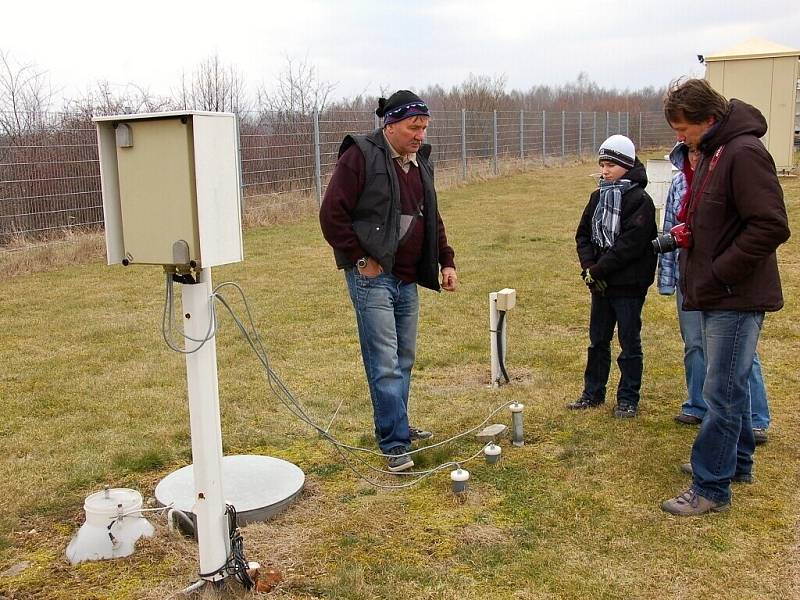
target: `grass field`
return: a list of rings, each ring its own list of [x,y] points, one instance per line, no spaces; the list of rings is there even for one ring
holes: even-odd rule
[[[412,420],[444,438],[480,423],[494,407],[514,399],[525,403],[526,446],[514,449],[506,440],[501,466],[468,463],[472,477],[466,498],[453,497],[446,471],[402,492],[379,489],[360,481],[307,426],[293,419],[267,389],[258,362],[225,315],[217,339],[224,452],[263,454],[289,459],[306,471],[307,487],[300,500],[275,520],[243,529],[247,557],[282,570],[285,582],[268,597],[284,599],[511,599],[800,598],[800,562],[798,545],[800,420],[796,406],[800,379],[800,250],[795,236],[778,251],[787,307],[767,317],[759,346],[773,414],[769,443],[756,451],[755,485],[735,485],[731,512],[684,520],[662,514],[660,502],[689,485],[677,466],[687,458],[696,430],[672,422],[684,397],[682,351],[673,298],[649,294],[644,313],[645,373],[640,417],[623,421],[612,419],[611,406],[575,415],[563,407],[581,392],[590,298],[578,275],[572,234],[593,182],[587,174],[597,169],[589,163],[534,171],[453,189],[441,194],[441,207],[456,256],[462,288],[455,294],[422,293],[418,359],[412,387]],[[155,520],[156,536],[140,541],[132,557],[70,566],[63,552],[82,518],[83,498],[106,485],[136,488],[149,497],[160,478],[191,461],[184,359],[164,346],[160,331],[164,276],[155,268],[113,268],[95,262],[7,279],[0,302],[0,599],[168,599],[197,578],[196,546]],[[245,288],[275,370],[314,416],[326,423],[343,398],[344,402],[331,431],[345,442],[372,444],[370,405],[359,354],[354,319],[343,280],[312,216],[295,223],[246,231],[244,263],[214,269],[214,282],[235,281]],[[489,389],[487,294],[504,287],[517,288],[518,306],[509,315],[508,369],[513,383],[498,390]],[[468,438],[422,459],[425,467],[474,454],[481,445]],[[782,179],[793,231],[799,232],[800,180]],[[204,597],[243,598],[252,596],[230,585]],[[505,410],[495,420],[511,423]]]

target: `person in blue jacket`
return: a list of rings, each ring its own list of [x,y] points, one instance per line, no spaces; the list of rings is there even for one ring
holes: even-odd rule
[[[682,309],[683,299],[678,283],[679,275],[678,263],[680,247],[672,252],[660,254],[658,262],[658,290],[661,295],[675,295],[680,332],[684,345],[684,367],[687,392],[687,398],[675,420],[679,423],[691,425],[700,424],[707,410],[702,394],[706,368],[702,342],[701,313],[697,311],[686,311]],[[679,215],[692,181],[694,170],[700,157],[699,150],[691,150],[684,142],[678,142],[670,153],[669,159],[677,170],[673,178],[667,195],[663,228],[664,235],[680,222]],[[748,383],[751,401],[752,425],[756,443],[766,443],[770,418],[768,401],[759,358],[756,352]]]

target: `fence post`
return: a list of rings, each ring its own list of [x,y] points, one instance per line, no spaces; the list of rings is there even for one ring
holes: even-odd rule
[[[630,115],[629,111],[626,111],[626,136],[630,138],[630,129],[629,127]]]
[[[562,161],[565,157],[565,112],[566,111],[562,110],[561,121],[561,149]]]
[[[496,108],[493,112],[493,170],[495,177],[498,173],[498,137],[497,116],[497,112]]]
[[[618,111],[618,116],[617,133],[620,134],[622,133],[621,126],[621,111]]]
[[[319,126],[319,113],[315,110],[312,114],[313,130],[313,151],[314,159],[315,181],[318,202],[318,206],[321,206],[322,198],[321,169],[320,135]]]
[[[374,129],[376,129],[380,128],[380,117],[377,116],[377,113],[374,117]]]
[[[543,164],[546,164],[546,111],[542,110],[542,156]]]
[[[524,110],[520,110],[519,132],[520,136],[520,159],[524,161]]]
[[[578,142],[577,155],[579,159],[581,157],[582,149],[582,111],[579,111],[578,133]]]
[[[610,111],[606,111],[606,138],[607,140],[610,135],[609,123],[610,121]]]
[[[243,154],[241,146],[241,120],[238,112],[235,116],[236,128],[236,146],[238,162],[238,176],[240,195],[240,208],[241,214],[243,217],[246,207],[246,201],[244,191],[243,157]]]
[[[461,135],[462,157],[462,175],[464,180],[467,181],[467,156],[466,133],[466,109],[462,108],[461,111]]]
[[[642,113],[640,110],[638,118],[639,145],[640,148],[644,148],[643,135],[643,124]]]

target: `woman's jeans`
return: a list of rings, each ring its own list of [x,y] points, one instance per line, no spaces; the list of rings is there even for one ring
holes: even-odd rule
[[[590,341],[585,372],[583,397],[592,403],[599,404],[605,400],[607,383],[609,378],[611,359],[611,343],[616,325],[621,349],[617,362],[620,372],[620,379],[617,391],[617,404],[621,407],[638,407],[643,369],[643,356],[640,333],[641,329],[641,314],[645,297],[606,297],[597,293],[592,293],[589,333]]]
[[[707,368],[703,390],[707,410],[692,448],[693,487],[697,493],[715,502],[728,502],[730,498],[730,483],[735,474],[745,476],[751,474],[755,441],[752,429],[748,382],[764,317],[764,312],[714,311],[701,311],[701,323]]]
[[[684,342],[684,368],[688,398],[681,407],[681,412],[702,419],[706,413],[706,405],[703,399],[702,393],[705,376],[705,363],[702,340],[701,311],[683,311],[682,306],[683,298],[679,288],[676,291],[677,311],[681,336]],[[757,352],[754,357],[753,365],[748,381],[748,389],[750,401],[752,424],[753,428],[767,429],[771,421],[766,390],[761,369],[761,365]]]
[[[384,273],[374,278],[366,278],[354,268],[345,270],[345,276],[356,316],[361,351],[373,407],[373,416],[376,436],[381,451],[386,454],[395,447],[410,448],[410,437],[407,410],[411,372],[415,358],[419,307],[416,283],[405,283],[393,275]]]

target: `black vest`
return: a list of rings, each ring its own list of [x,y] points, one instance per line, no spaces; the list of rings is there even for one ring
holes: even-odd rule
[[[355,143],[364,156],[366,169],[364,188],[351,215],[353,228],[361,246],[369,255],[378,261],[385,272],[391,273],[394,265],[395,254],[399,243],[401,210],[399,188],[391,151],[380,128],[367,135],[349,135],[344,138],[338,153],[339,157]],[[439,292],[438,261],[438,223],[437,200],[434,184],[434,171],[429,159],[431,147],[424,143],[416,154],[424,193],[423,213],[424,217],[424,238],[421,258],[417,266],[417,282],[422,286]],[[346,255],[334,250],[337,266],[341,268],[353,267],[352,263]]]

